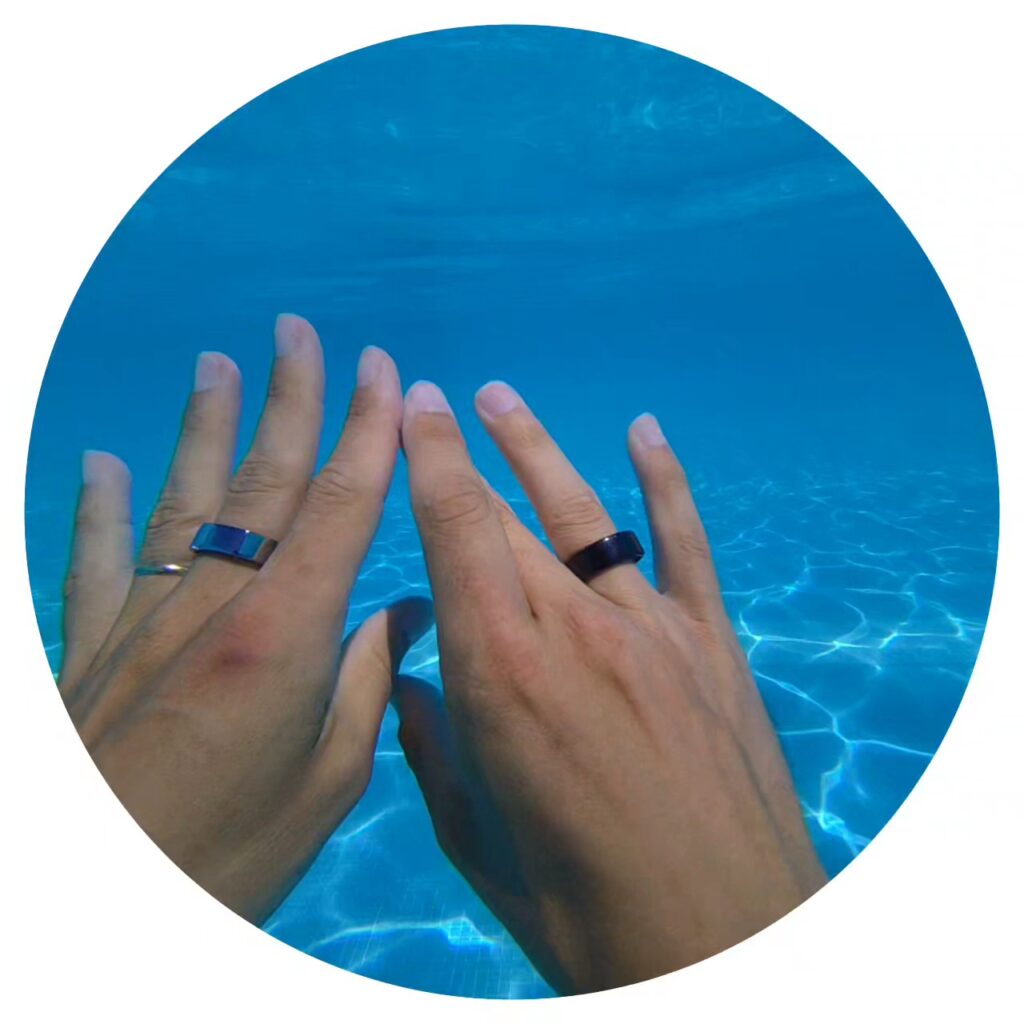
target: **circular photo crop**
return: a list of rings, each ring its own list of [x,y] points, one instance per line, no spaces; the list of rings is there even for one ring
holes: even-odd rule
[[[938,276],[898,215],[858,170],[809,126],[752,88],[678,54],[607,34],[501,25],[434,32],[375,45],[316,67],[257,97],[199,138],[136,201],[99,254],[62,325],[39,397],[28,464],[26,522],[33,601],[60,694],[99,769],[140,825],[198,885],[282,941],[338,967],[400,986],[467,997],[534,998],[614,987],[685,967],[771,925],[852,862],[898,809],[933,757],[965,692],[985,625],[997,556],[997,466],[985,396],[967,339]]]

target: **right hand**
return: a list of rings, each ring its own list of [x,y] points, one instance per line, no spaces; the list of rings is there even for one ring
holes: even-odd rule
[[[701,524],[680,466],[652,418],[643,416],[630,431],[629,444],[651,520],[660,593],[632,566],[619,566],[584,586],[559,560],[616,529],[605,510],[519,397],[504,385],[489,385],[478,397],[478,411],[536,509],[556,553],[543,546],[478,476],[444,396],[435,386],[420,383],[407,395],[402,433],[413,503],[435,596],[443,693],[416,679],[399,678],[396,690],[401,740],[444,849],[557,991],[578,992],[624,985],[684,967],[747,937],[790,911],[826,880],[813,850],[779,745],[724,608]]]

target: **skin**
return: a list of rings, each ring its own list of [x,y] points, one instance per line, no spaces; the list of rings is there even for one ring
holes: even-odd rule
[[[282,541],[263,569],[199,556],[185,577],[134,577],[127,468],[111,454],[87,453],[65,604],[65,659],[59,686],[73,720],[102,773],[137,821],[174,861],[223,903],[258,923],[283,899],[366,788],[384,706],[392,693],[401,718],[400,738],[424,794],[441,845],[557,990],[567,993],[614,987],[678,969],[743,939],[791,910],[824,883],[777,741],[723,608],[707,544],[681,468],[652,417],[641,417],[630,430],[629,447],[644,493],[655,542],[657,590],[633,566],[616,568],[584,586],[560,561],[615,528],[601,505],[519,397],[504,385],[490,385],[478,394],[477,410],[538,511],[555,553],[541,544],[476,472],[445,398],[433,384],[416,384],[403,406],[396,368],[380,349],[364,350],[345,430],[331,459],[312,480],[322,416],[323,360],[313,327],[287,315],[276,324],[277,355],[260,427],[242,467],[231,475],[240,397],[238,370],[225,355],[203,354],[165,490],[146,530],[140,562],[190,564],[189,541],[204,520],[239,524]],[[432,623],[429,601],[405,600],[372,617],[342,645],[348,595],[377,525],[402,436],[412,495],[435,597],[444,692],[395,672],[407,648]]]
[[[396,366],[383,351],[371,347],[362,353],[345,428],[330,460],[312,477],[321,430],[324,372],[320,341],[308,322],[286,314],[275,325],[276,356],[266,403],[253,444],[237,472],[232,474],[240,398],[240,373],[226,355],[203,353],[166,486],[145,533],[140,562],[191,564],[189,545],[200,522],[237,524],[281,541],[263,569],[208,556],[197,557],[186,576],[134,577],[128,468],[109,453],[86,453],[65,605],[65,658],[58,685],[75,725],[108,783],[143,829],[182,869],[223,903],[255,923],[263,920],[285,896],[365,789],[394,673],[406,649],[432,624],[429,601],[405,600],[371,617],[342,647],[342,634],[350,591],[375,531],[398,453],[402,397]]]
[[[399,736],[422,791],[443,849],[559,993],[574,993],[616,987],[682,968],[738,942],[784,916],[827,880],[813,850],[779,745],[721,600],[708,544],[682,469],[653,417],[641,416],[628,432],[629,451],[643,491],[655,545],[657,589],[633,566],[616,567],[584,586],[559,561],[616,528],[600,503],[515,391],[496,382],[477,395],[477,411],[538,513],[555,554],[532,535],[475,470],[448,404],[436,386],[421,381],[406,397],[402,434],[413,503],[435,597],[443,693],[416,678],[399,677],[395,699],[401,720]]]

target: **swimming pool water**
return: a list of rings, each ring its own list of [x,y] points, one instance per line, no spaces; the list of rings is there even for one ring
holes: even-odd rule
[[[223,348],[240,363],[247,386],[243,431],[252,431],[267,371],[273,314],[288,309],[310,317],[322,334],[329,370],[325,456],[341,421],[358,349],[371,341],[391,350],[407,382],[428,376],[447,390],[481,469],[538,531],[531,510],[471,414],[472,391],[492,377],[518,386],[624,527],[647,530],[623,445],[626,425],[641,410],[655,411],[690,472],[730,612],[784,746],[816,845],[831,874],[845,866],[891,817],[929,762],[953,716],[974,664],[992,590],[998,523],[995,459],[983,393],[965,336],[938,278],[897,216],[858,172],[805,124],[743,85],[673,54],[612,37],[554,29],[507,27],[440,32],[373,47],[319,67],[258,98],[200,139],[134,205],[98,258],[67,317],[41,393],[28,470],[26,513],[33,596],[51,664],[59,665],[60,582],[68,538],[82,448],[108,448],[128,460],[135,477],[135,515],[142,522],[160,486],[198,349]],[[493,997],[535,997],[548,991],[507,935],[437,850],[422,801],[398,748],[389,710],[369,791],[266,929],[311,954],[375,978],[435,991]],[[352,624],[394,597],[429,590],[400,469],[380,532],[353,595]],[[438,682],[434,635],[416,646],[404,667]]]

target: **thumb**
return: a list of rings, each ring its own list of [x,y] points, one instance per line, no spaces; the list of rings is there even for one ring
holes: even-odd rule
[[[424,635],[433,623],[433,605],[427,598],[413,597],[401,600],[377,612],[363,623],[345,641],[336,686],[317,748],[315,771],[337,786],[353,776],[361,782],[360,793],[368,780],[381,723],[399,666],[412,645]]]
[[[433,824],[436,837],[443,851],[460,870],[465,870],[472,859],[476,818],[473,798],[465,779],[441,690],[418,678],[402,675],[395,679],[392,701],[400,720],[398,738],[421,791]]]

